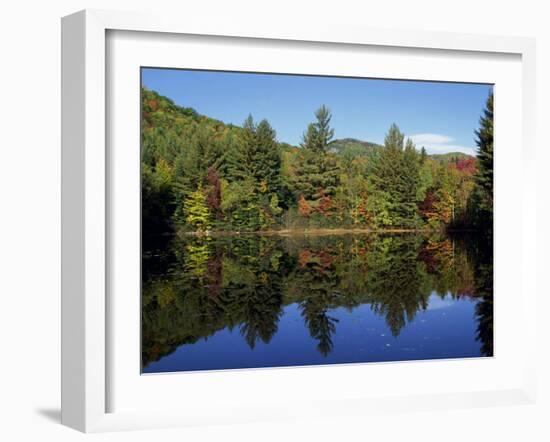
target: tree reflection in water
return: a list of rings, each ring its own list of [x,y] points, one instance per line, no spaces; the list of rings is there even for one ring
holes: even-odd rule
[[[338,332],[338,320],[331,312],[340,307],[352,310],[367,303],[375,314],[384,318],[393,336],[398,336],[419,311],[427,310],[431,294],[456,299],[467,297],[476,301],[477,338],[483,355],[492,356],[493,322],[491,249],[479,246],[484,242],[469,237],[427,236],[412,234],[372,235],[286,236],[239,235],[214,237],[190,237],[173,239],[167,253],[144,251],[143,260],[142,317],[142,361],[144,367],[170,353],[180,346],[206,339],[223,329],[237,329],[251,350],[261,341],[267,345],[277,333],[284,306],[297,304],[302,319],[320,354],[326,357],[334,349],[333,336]]]

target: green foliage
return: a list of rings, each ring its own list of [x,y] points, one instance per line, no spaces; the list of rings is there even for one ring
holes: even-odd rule
[[[317,153],[323,153],[327,151],[330,142],[334,135],[334,129],[330,128],[330,123],[332,116],[329,109],[324,104],[315,112],[316,122],[309,124],[306,132],[303,137],[302,147]]]
[[[334,135],[334,129],[330,127],[330,123],[332,116],[329,109],[323,104],[315,113],[317,121],[314,125],[317,135],[316,140],[317,138],[318,145],[316,146],[319,151],[324,152],[327,150],[328,146]]]
[[[402,151],[404,147],[404,134],[399,130],[398,126],[394,123],[392,123],[385,137],[384,142],[384,146],[387,150],[398,151]]]
[[[280,173],[281,161],[279,149],[276,140],[276,133],[265,119],[256,125],[251,115],[244,121],[243,128],[238,144],[228,151],[226,158],[228,164],[226,176],[233,181],[251,179],[256,182],[259,192],[264,193],[278,193],[280,186]]]
[[[188,225],[193,227],[196,231],[201,232],[208,231],[211,227],[211,215],[206,203],[206,196],[204,190],[200,187],[195,191],[190,193],[184,202],[184,207],[185,223]]]
[[[475,226],[491,235],[493,226],[493,94],[491,93],[488,98],[486,103],[486,107],[480,120],[480,128],[475,132],[476,136],[478,168],[475,177],[475,186],[471,198],[470,205],[473,216]]]
[[[422,146],[421,151],[420,163],[423,165],[424,164],[425,164],[427,157],[427,152],[424,146]]]
[[[431,158],[439,162],[444,164],[448,164],[457,160],[471,158],[471,156],[467,154],[460,152],[447,152],[449,153],[439,154],[434,154],[430,155]]]
[[[342,156],[346,155],[356,157],[360,156],[364,156],[368,157],[374,154],[378,148],[383,147],[380,145],[375,143],[363,141],[351,138],[340,139],[334,140],[329,143],[329,149],[330,151]]]
[[[297,154],[292,175],[289,181],[297,202],[303,198],[312,209],[325,215],[332,203],[331,199],[336,193],[339,182],[340,174],[338,161],[334,153],[328,152],[328,147],[335,131],[330,127],[331,113],[323,104],[315,113],[317,121],[310,124],[304,136],[300,151]]]
[[[394,123],[390,128],[385,138],[385,145],[380,150],[371,167],[371,172],[368,177],[371,190],[371,196],[373,200],[370,205],[371,218],[377,227],[390,227],[413,228],[419,227],[419,217],[417,205],[420,185],[420,158],[411,140],[407,140],[406,146],[404,146],[404,135]]]
[[[473,227],[484,229],[492,218],[492,95],[480,122],[480,128],[476,133],[479,148],[478,159],[462,154],[429,155],[423,147],[419,152],[411,140],[407,139],[396,124],[392,124],[386,135],[383,146],[349,138],[334,140],[331,111],[323,104],[315,113],[315,120],[307,126],[301,145],[297,147],[277,141],[275,131],[266,119],[256,122],[250,114],[241,127],[226,124],[199,114],[194,109],[177,106],[173,101],[143,87],[142,94],[142,200],[144,234],[162,234],[176,228],[185,231],[223,230],[250,231],[284,228],[320,228],[343,227],[385,229],[436,229]]]
[[[141,173],[142,203],[143,228],[147,231],[154,232],[163,232],[171,228],[174,205],[173,171],[165,160],[160,158],[154,167],[147,164],[142,164],[142,169]]]
[[[286,238],[275,235],[254,235],[176,238],[166,251],[173,259],[157,255],[144,262],[145,274],[150,275],[143,283],[143,366],[173,351],[182,344],[189,344],[208,338],[224,328],[237,330],[251,349],[260,342],[269,343],[277,331],[284,306],[295,304],[319,354],[326,356],[332,352],[334,337],[340,325],[333,313],[337,307],[351,311],[360,306],[370,305],[372,311],[385,321],[393,336],[398,336],[406,325],[427,308],[430,296],[458,298],[468,297],[478,301],[476,308],[477,332],[483,354],[492,355],[492,266],[486,252],[477,248],[479,243],[461,237],[456,239],[445,235],[392,234],[308,236]],[[162,262],[167,267],[157,272],[147,271],[149,266],[158,267]]]

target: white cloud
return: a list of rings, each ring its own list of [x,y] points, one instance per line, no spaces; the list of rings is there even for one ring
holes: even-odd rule
[[[454,140],[448,136],[437,134],[426,133],[422,134],[418,134],[410,135],[409,138],[411,138],[415,144],[421,145],[434,144],[440,145],[442,144],[449,143]]]
[[[476,151],[474,147],[451,144],[455,140],[447,135],[428,133],[422,134],[414,134],[406,136],[409,138],[416,144],[417,148],[425,147],[428,153],[433,154],[438,154],[452,152],[460,152],[475,156]]]
[[[445,298],[441,299],[439,296],[435,295],[430,295],[428,302],[428,306],[427,306],[426,310],[437,310],[447,308],[451,306],[452,306],[453,302],[452,300]]]

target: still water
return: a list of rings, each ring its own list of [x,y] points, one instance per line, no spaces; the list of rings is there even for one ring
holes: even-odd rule
[[[481,241],[465,236],[426,236],[415,234],[344,234],[340,235],[239,235],[202,238],[190,237],[167,240],[165,244],[145,248],[143,258],[142,319],[142,369],[144,373],[365,362],[395,361],[493,356],[493,304],[491,251]]]

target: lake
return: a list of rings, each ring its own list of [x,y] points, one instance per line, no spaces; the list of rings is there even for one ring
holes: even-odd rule
[[[142,372],[149,373],[245,368],[478,357],[493,355],[493,330],[492,250],[485,242],[467,234],[454,235],[406,233],[398,234],[347,234],[273,235],[249,234],[205,237],[163,237],[144,242],[142,269]]]

